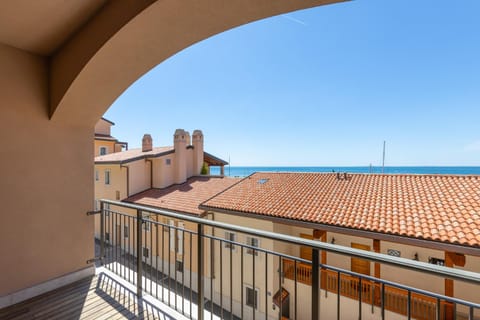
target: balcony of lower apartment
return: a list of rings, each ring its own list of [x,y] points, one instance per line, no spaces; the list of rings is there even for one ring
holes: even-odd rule
[[[435,265],[358,249],[214,221],[210,214],[200,217],[108,200],[101,200],[101,211],[88,213],[98,217],[96,275],[24,302],[0,310],[0,319],[101,319],[124,318],[181,319],[454,319],[480,319],[480,301],[460,299],[322,263],[325,254],[343,256],[413,272],[440,282],[449,281],[462,282],[471,292],[480,292],[480,273]],[[299,253],[310,251],[309,259],[290,253],[294,247]]]

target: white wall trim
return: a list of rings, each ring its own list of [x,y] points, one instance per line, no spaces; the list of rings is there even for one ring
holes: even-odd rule
[[[34,286],[0,297],[0,309],[9,306],[26,300],[61,287],[95,274],[95,266],[93,265],[84,269],[67,274],[57,278],[52,279]]]

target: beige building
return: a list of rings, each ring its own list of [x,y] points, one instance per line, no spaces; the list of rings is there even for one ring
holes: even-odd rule
[[[191,137],[188,131],[181,129],[176,129],[173,140],[173,146],[153,147],[152,137],[146,133],[142,140],[142,148],[131,149],[126,151],[110,153],[108,148],[106,154],[95,157],[95,169],[94,173],[95,185],[95,200],[101,199],[122,200],[145,190],[155,188],[163,189],[172,185],[185,183],[189,177],[200,175],[203,166],[221,166],[221,173],[226,162],[204,152],[204,140],[203,133],[199,130],[195,130]],[[106,146],[105,141],[96,139],[95,146],[98,151],[105,150]],[[97,124],[97,128],[109,128],[110,121],[102,120]],[[119,142],[109,142],[111,146],[119,146]],[[100,134],[96,132],[96,137]]]
[[[214,220],[310,239],[461,269],[480,272],[480,213],[479,200],[480,176],[410,175],[388,175],[313,173],[255,173],[199,206],[211,215]],[[322,252],[320,263],[441,294],[479,303],[480,299],[475,285],[441,278],[347,256]],[[295,272],[293,260],[284,259],[281,264],[270,256],[266,262],[259,254],[256,265],[259,273],[267,262],[271,269],[267,277],[257,278],[255,288],[260,296],[272,296],[282,288],[287,294],[296,291],[303,297],[310,297],[312,268],[309,263],[298,263]],[[312,259],[311,250],[249,236],[226,233],[216,235],[253,246],[257,246],[308,260]],[[386,309],[394,319],[401,318],[407,313],[406,307],[400,307],[406,299],[406,292],[391,289],[386,292]],[[436,314],[435,299],[417,295],[413,297],[418,308],[412,316],[419,319],[431,319]],[[321,287],[324,292],[337,293],[337,273],[325,269],[321,274]],[[363,283],[363,294],[371,298],[362,300],[368,305],[378,305],[379,299],[374,286]],[[337,296],[324,294],[326,307],[322,309],[322,314],[335,317]],[[358,300],[358,290],[343,290],[341,294],[346,298],[346,316],[349,310],[356,311],[354,300]],[[269,308],[269,314],[279,307],[279,302],[269,298],[268,302],[258,301],[258,311],[260,317]],[[358,279],[345,275],[341,277],[342,287],[352,288],[353,282],[358,289]],[[309,308],[300,308],[298,315],[302,320],[310,317]],[[287,310],[293,310],[293,300],[283,308],[285,317],[291,317]],[[228,254],[222,260],[215,258],[217,270],[222,263],[228,265]],[[235,283],[236,287],[253,285],[247,276],[243,284]],[[238,249],[234,254],[234,264],[241,263]],[[469,310],[458,308],[457,314],[467,314]],[[237,293],[234,299],[238,305],[241,300]],[[282,270],[283,279],[279,279],[278,270]],[[376,318],[373,312],[365,316]],[[294,279],[300,282],[295,289]],[[229,288],[223,288],[222,292],[229,292]]]
[[[111,127],[115,124],[109,120],[102,117],[97,123],[95,127],[94,149],[94,153],[95,157],[100,155],[104,155],[117,152],[128,150],[128,143],[119,141],[115,138],[111,136]]]
[[[216,177],[192,177],[182,184],[176,184],[164,189],[152,188],[124,199],[125,202],[192,215],[225,223],[326,242],[476,272],[480,271],[480,235],[477,191],[480,185],[479,176],[390,175],[296,173],[256,173],[242,180]],[[251,319],[254,305],[257,317],[278,318],[281,308],[284,318],[293,317],[294,301],[280,298],[280,293],[287,297],[295,292],[300,297],[310,298],[312,279],[311,253],[310,249],[248,235],[217,229],[212,232],[216,237],[300,258],[306,261],[295,265],[293,261],[227,243],[206,247],[208,257],[204,275],[206,284],[205,295],[219,305],[224,301],[232,301],[233,314],[239,316],[243,306],[244,317]],[[179,278],[191,271],[192,278],[187,278],[184,283],[196,290],[197,268],[190,263],[196,259],[195,235],[195,224],[179,220],[153,216],[149,218],[161,223],[154,228],[146,227],[146,239],[142,252],[144,261],[173,277]],[[478,303],[480,300],[474,285],[337,254],[322,252],[320,263],[429,291]],[[321,270],[322,315],[335,317],[338,274],[330,270]],[[355,317],[358,304],[359,279],[345,274],[340,277],[343,317]],[[405,304],[407,293],[395,288],[387,288],[385,308],[389,319],[401,319],[408,313]],[[110,243],[132,241],[131,250],[136,246],[132,239],[135,221],[110,221],[107,217],[106,230]],[[379,287],[367,281],[362,284],[365,318],[379,318]],[[414,306],[413,316],[418,319],[431,319],[436,313],[435,299],[424,295],[413,295]],[[234,276],[229,283],[228,266],[232,266],[235,274],[242,263],[246,270],[242,278]],[[310,308],[299,308],[296,312],[299,319],[310,318]],[[137,212],[124,208],[111,208],[124,212],[133,217]],[[458,307],[457,314],[466,314],[467,310]],[[308,306],[312,302],[301,301]]]

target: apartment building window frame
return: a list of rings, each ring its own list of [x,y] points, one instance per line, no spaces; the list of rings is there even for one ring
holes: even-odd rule
[[[110,204],[106,203],[104,203],[105,218],[106,217],[110,217]]]
[[[105,173],[105,180],[104,178],[105,185],[111,185],[111,177],[110,173],[111,173],[109,169],[106,169],[104,173]]]
[[[171,164],[171,158],[166,158],[165,161],[165,165],[170,166]]]
[[[253,308],[258,311],[259,303],[259,289],[257,288],[253,288],[252,286],[248,285],[244,285],[245,291],[245,305],[249,307]]]
[[[169,233],[170,251],[172,251],[176,253],[177,254],[183,254],[184,248],[184,240],[183,242],[184,232],[185,226],[183,221],[168,220],[169,229]]]
[[[147,232],[150,232],[151,230],[151,222],[147,221],[143,221],[142,225],[142,229]]]
[[[255,247],[260,247],[260,239],[256,237],[247,236],[246,239],[246,243],[248,246]],[[258,250],[257,250],[247,247],[246,249],[246,253],[252,255],[258,256]]]
[[[225,239],[232,242],[236,242],[236,240],[237,236],[235,232],[227,231],[225,231]],[[236,245],[232,243],[228,242],[224,242],[224,246],[222,246],[226,249],[230,249],[234,251],[236,251]]]
[[[176,259],[175,264],[175,268],[176,272],[180,272],[183,273],[184,271],[184,262],[182,260]]]
[[[142,257],[148,259],[150,256],[150,248],[146,247],[142,247]]]
[[[100,146],[99,149],[99,154],[100,156],[105,155],[109,152],[108,151],[107,147],[103,146]]]

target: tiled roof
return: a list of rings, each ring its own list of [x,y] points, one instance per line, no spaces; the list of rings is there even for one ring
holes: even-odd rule
[[[105,155],[95,157],[95,164],[110,163],[121,163],[133,161],[138,160],[144,158],[159,156],[163,154],[174,152],[173,146],[166,147],[156,147],[151,150],[143,153],[141,148],[132,149],[120,152],[112,153]]]
[[[476,247],[480,247],[480,176],[410,175],[348,174],[347,179],[334,173],[256,173],[201,205],[203,209],[223,209],[229,211],[263,215],[298,220],[348,228]]]
[[[162,189],[150,189],[130,197],[123,201],[125,201],[141,205],[153,206],[158,208],[172,210],[180,212],[199,215],[205,211],[199,209],[199,204],[203,202],[236,183],[241,180],[235,178],[207,177],[193,177],[188,179],[185,183],[179,185],[175,185]]]

